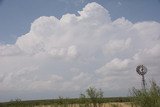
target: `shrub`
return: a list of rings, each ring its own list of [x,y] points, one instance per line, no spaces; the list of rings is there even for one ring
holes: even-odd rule
[[[157,85],[155,81],[151,81],[151,85],[149,89],[137,89],[133,88],[131,94],[133,97],[132,96],[133,105],[135,105],[137,107],[160,107],[160,87],[158,86]]]
[[[89,107],[89,103],[88,105],[89,102],[93,104],[93,107],[95,107],[99,106],[100,107],[102,104],[103,93],[101,89],[97,90],[96,88],[92,87],[88,88],[85,93],[86,94],[81,94],[80,97],[81,101],[83,102],[85,107],[87,107],[85,106]],[[91,104],[90,105],[91,107]]]

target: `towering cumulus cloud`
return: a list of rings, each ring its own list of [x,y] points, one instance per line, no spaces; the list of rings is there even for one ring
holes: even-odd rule
[[[77,11],[79,15],[71,14],[65,14],[59,19],[53,16],[42,16],[35,20],[32,24],[29,32],[17,38],[15,44],[0,44],[0,93],[7,92],[13,93],[17,91],[22,92],[27,91],[32,92],[37,91],[42,92],[53,91],[53,94],[72,92],[74,95],[78,95],[80,91],[91,85],[104,89],[106,92],[114,93],[119,92],[118,90],[122,90],[124,94],[130,87],[137,85],[140,80],[135,72],[135,68],[138,64],[142,64],[146,65],[149,71],[147,78],[154,78],[156,81],[160,76],[159,67],[160,61],[160,23],[153,21],[148,21],[133,23],[123,17],[112,21],[108,10],[94,2],[87,4],[81,11]]]

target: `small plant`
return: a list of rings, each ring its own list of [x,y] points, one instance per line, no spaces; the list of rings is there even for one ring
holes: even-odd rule
[[[135,105],[137,107],[160,107],[160,87],[158,86],[157,85],[155,81],[151,81],[151,85],[149,89],[148,90],[146,89],[137,89],[133,88],[131,94],[133,97],[133,105]]]

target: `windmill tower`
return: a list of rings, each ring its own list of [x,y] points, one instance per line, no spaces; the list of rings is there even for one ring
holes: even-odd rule
[[[137,73],[142,76],[142,89],[146,90],[145,89],[145,86],[146,84],[144,75],[147,73],[147,68],[143,65],[138,65],[136,69]]]

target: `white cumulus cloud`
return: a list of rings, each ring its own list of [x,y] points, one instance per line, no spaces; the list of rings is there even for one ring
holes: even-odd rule
[[[42,16],[35,20],[32,24],[29,32],[17,38],[15,44],[0,44],[0,93],[7,93],[7,92],[14,93],[15,91],[19,91],[23,93],[24,89],[30,92],[40,91],[39,92],[53,91],[53,94],[72,92],[75,95],[79,95],[80,91],[92,85],[110,92],[111,96],[115,96],[114,93],[118,93],[121,89],[126,96],[128,89],[135,85],[139,84],[140,78],[136,73],[135,69],[138,64],[143,64],[147,66],[148,70],[147,77],[152,79],[153,77],[157,80],[160,76],[159,70],[160,58],[160,22],[148,21],[133,23],[123,17],[112,21],[108,10],[102,6],[94,2],[88,4],[81,10],[77,12],[80,15],[70,14],[65,14],[59,19],[53,16]],[[0,100],[3,99],[0,94]],[[120,92],[117,96],[122,95]]]
[[[107,43],[105,44],[104,49],[104,53],[116,53],[120,51],[125,51],[125,49],[128,49],[131,43],[131,38],[127,38],[126,40],[119,40],[121,39],[115,40],[111,40]]]

